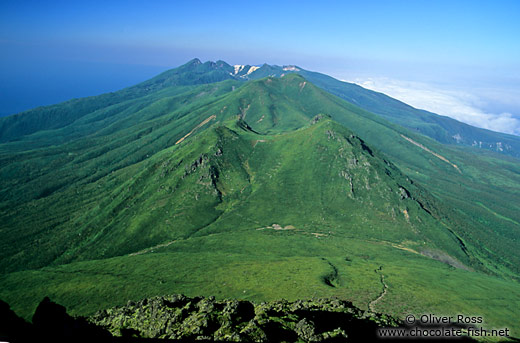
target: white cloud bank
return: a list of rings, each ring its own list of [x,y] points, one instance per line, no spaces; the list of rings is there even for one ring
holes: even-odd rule
[[[520,135],[520,120],[516,118],[510,113],[490,113],[481,109],[485,105],[479,97],[463,91],[459,91],[440,89],[434,86],[419,82],[403,81],[384,78],[371,78],[361,79],[357,79],[346,81],[355,83],[365,88],[380,92],[402,101],[414,107],[450,117],[465,123],[478,127],[500,132],[511,134]]]

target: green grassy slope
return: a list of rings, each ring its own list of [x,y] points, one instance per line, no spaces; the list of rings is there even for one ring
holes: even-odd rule
[[[166,86],[139,100],[129,100],[127,110],[117,104],[92,112],[63,127],[40,131],[0,145],[1,204],[0,213],[2,224],[0,296],[27,316],[44,295],[49,295],[78,313],[91,313],[98,308],[120,304],[130,299],[177,292],[249,298],[254,300],[337,295],[353,300],[356,304],[399,315],[412,311],[483,314],[491,325],[513,325],[517,315],[519,265],[518,218],[519,165],[516,159],[474,153],[472,149],[448,147],[410,131],[321,90],[297,74],[279,78],[267,78],[243,84],[235,80],[196,86]],[[382,291],[381,272],[389,290],[382,300],[374,303]]]
[[[326,296],[336,296],[353,301],[355,305],[364,309],[381,294],[383,287],[380,280],[381,273],[388,287],[387,293],[379,302],[372,306],[374,311],[403,315],[413,313],[484,315],[487,327],[510,327],[518,337],[518,283],[453,268],[443,263],[387,245],[334,235],[318,238],[289,231],[253,230],[245,232],[227,233],[179,241],[164,248],[134,256],[124,256],[96,261],[88,261],[9,274],[0,279],[1,286],[0,296],[11,304],[17,313],[29,319],[42,298],[47,295],[66,306],[71,314],[91,314],[101,308],[125,304],[129,300],[138,300],[144,297],[181,292],[191,296],[212,295],[220,299],[229,297],[259,301],[284,298],[292,300]],[[330,285],[323,280],[330,279]]]
[[[435,201],[415,186],[376,151],[372,150],[350,131],[324,117],[315,124],[284,134],[260,135],[243,128],[243,122],[228,121],[225,126],[217,125],[136,165],[119,171],[95,183],[94,187],[111,182],[120,184],[107,203],[100,203],[90,211],[83,210],[86,217],[113,212],[116,206],[128,205],[112,221],[113,225],[89,240],[82,230],[84,245],[69,253],[87,261],[7,274],[0,278],[1,296],[23,315],[28,316],[44,294],[67,306],[75,314],[89,314],[102,307],[118,305],[147,296],[178,292],[255,300],[292,299],[334,295],[350,300],[362,308],[400,315],[430,311],[452,314],[482,314],[488,327],[507,326],[515,329],[518,283],[465,270],[471,263],[452,234],[431,214],[437,210]],[[423,256],[432,252],[454,256],[445,263]],[[101,252],[113,258],[91,260],[92,256]],[[383,288],[380,275],[388,288],[387,294],[377,302]],[[162,243],[150,248],[155,235],[163,235],[156,241]],[[421,201],[433,207],[424,209]],[[80,232],[77,222],[74,233]]]
[[[330,228],[350,224],[353,236],[364,236],[368,228],[387,221],[396,221],[390,234],[382,237],[406,240],[411,228],[401,231],[401,227],[416,227],[432,221],[431,213],[437,209],[423,209],[434,199],[411,200],[422,195],[420,190],[362,141],[337,124],[318,136],[320,140],[303,143],[303,139],[323,124],[318,122],[317,126],[298,132],[293,140],[288,133],[275,147],[264,151],[263,146],[270,146],[274,136],[260,136],[249,129],[248,134],[256,136],[253,143],[246,141],[225,147],[234,152],[233,159],[211,164],[226,140],[240,139],[223,128],[216,131],[203,131],[194,144],[173,144],[147,159],[120,169],[106,170],[97,178],[89,178],[46,194],[34,192],[34,200],[6,210],[3,253],[6,258],[2,262],[7,270],[40,267],[53,263],[66,263],[74,260],[107,257],[130,253],[170,240],[188,237],[201,228],[234,226],[245,220],[258,222],[254,209],[263,208],[259,215],[275,220],[277,210],[291,218],[299,218],[298,225],[305,225],[327,215]],[[264,86],[263,80],[241,90],[230,99],[226,97],[211,105],[230,108],[236,97],[242,100],[247,90],[258,95]],[[427,231],[425,239],[449,246],[449,241],[457,242],[445,229],[435,233]],[[343,147],[324,147],[304,159],[306,152],[326,137],[343,142]],[[269,88],[275,81],[279,88],[299,88],[299,76],[267,82]],[[301,200],[293,203],[283,200],[278,204],[271,195],[279,188],[294,195]],[[116,149],[87,160],[97,165],[120,152]],[[289,129],[293,122],[289,112],[273,127]],[[255,151],[259,158],[247,163],[240,159],[252,153],[252,144],[259,145]],[[378,217],[374,219],[363,211],[366,205],[377,207]],[[209,166],[204,175],[195,177],[190,174],[201,166]],[[59,182],[71,182],[65,179],[77,162],[64,170]],[[271,180],[273,171],[281,169],[286,169],[279,180]],[[254,187],[262,189],[246,200],[236,193],[249,194]],[[465,258],[456,244],[450,250],[458,259]],[[333,191],[339,187],[345,187],[345,193],[340,197]],[[334,168],[329,164],[338,158],[345,161]],[[324,159],[322,169],[315,170],[316,161]],[[226,210],[223,198],[236,205]],[[391,184],[380,181],[386,177],[396,177]],[[295,118],[305,118],[301,112],[294,111]],[[47,173],[48,178],[55,177],[58,172]],[[39,250],[28,249],[37,242]],[[346,216],[343,212],[346,208],[353,214]],[[289,220],[282,216],[277,219],[282,222]],[[231,184],[221,182],[231,177]],[[210,187],[209,193],[203,192],[205,187]],[[240,118],[243,127],[249,126]],[[250,182],[257,175],[257,183]],[[269,168],[254,170],[272,164]],[[353,143],[358,151],[352,152]],[[265,227],[273,223],[264,222]],[[42,180],[36,178],[36,185]]]
[[[384,94],[366,89],[354,84],[340,81],[324,74],[308,71],[295,66],[291,68],[265,65],[248,76],[253,79],[268,76],[279,76],[290,73],[298,73],[319,87],[341,98],[366,110],[381,116],[387,120],[405,127],[434,139],[439,142],[447,144],[469,146],[474,146],[478,149],[489,150],[516,157],[520,157],[520,138],[516,136],[495,132],[488,130],[474,127],[451,118],[426,111],[417,109]]]
[[[393,162],[414,179],[419,182],[445,204],[444,213],[453,213],[447,217],[455,218],[450,225],[462,240],[477,247],[484,258],[499,263],[489,262],[494,272],[502,272],[500,265],[507,265],[508,269],[514,270],[513,274],[503,271],[510,276],[518,275],[518,240],[517,233],[520,214],[516,209],[519,202],[520,182],[519,164],[516,159],[502,157],[496,154],[487,154],[469,149],[450,147],[391,123],[374,114],[367,112],[332,95],[322,91],[304,79],[296,75],[288,75],[282,78],[267,78],[239,90],[234,105],[229,105],[233,113],[245,114],[245,118],[254,131],[270,133],[294,129],[303,120],[319,113],[327,113],[334,119],[355,132],[370,145],[379,149]],[[481,206],[482,202],[494,208],[491,212]]]
[[[179,96],[162,98],[131,115],[125,112],[108,117],[113,123],[85,137],[51,148],[32,150],[23,154],[3,154],[4,166],[1,170],[3,187],[4,229],[5,236],[3,256],[13,257],[16,251],[24,250],[35,241],[42,242],[40,236],[51,237],[47,251],[50,256],[42,262],[27,252],[12,259],[6,259],[2,264],[11,271],[24,267],[43,266],[55,259],[69,261],[68,257],[57,257],[76,245],[73,241],[85,241],[85,235],[65,240],[55,237],[56,228],[73,228],[72,233],[83,227],[92,235],[112,224],[134,226],[139,224],[118,220],[120,206],[111,215],[103,214],[103,220],[97,220],[98,214],[87,220],[83,208],[80,215],[72,215],[67,211],[75,211],[86,206],[99,204],[100,200],[107,198],[106,192],[119,185],[121,181],[104,178],[127,166],[133,167],[132,173],[138,173],[135,163],[144,160],[165,148],[174,145],[184,134],[213,115],[217,116],[214,120],[239,117],[247,121],[256,132],[277,133],[294,130],[306,124],[315,115],[323,111],[348,127],[362,133],[363,137],[390,155],[399,156],[397,161],[442,172],[453,168],[441,161],[431,161],[418,149],[400,137],[397,129],[378,117],[362,110],[318,89],[298,75],[290,75],[283,78],[269,78],[251,83],[228,94],[233,89],[232,81],[200,87]],[[85,127],[96,127],[95,123],[83,124],[84,119],[62,129],[41,132],[28,136],[20,142],[6,143],[4,150],[18,148],[27,141],[38,142],[39,137],[49,140],[57,136],[80,131]],[[101,185],[91,188],[96,180],[110,180]],[[19,238],[19,231],[23,229],[25,239]],[[55,208],[56,212],[50,216],[50,208]],[[145,240],[141,247],[151,242]],[[392,140],[401,144],[389,144]]]
[[[103,125],[108,125],[100,122],[121,113],[135,113],[147,105],[163,97],[172,96],[188,91],[198,85],[214,83],[234,78],[229,74],[234,68],[222,61],[201,63],[199,59],[194,59],[177,68],[169,70],[149,80],[122,90],[101,95],[67,101],[56,105],[40,107],[0,119],[0,142],[16,141],[29,134],[44,130],[52,130],[66,127],[81,119],[84,124],[95,123]],[[83,130],[79,130],[74,137],[84,134]]]
[[[68,126],[53,130],[45,130],[23,137],[17,141],[0,145],[0,160],[2,189],[0,195],[0,201],[7,201],[10,207],[15,202],[49,195],[54,191],[74,183],[90,182],[118,169],[144,159],[165,147],[172,145],[185,134],[202,121],[205,114],[199,110],[232,90],[237,84],[233,81],[227,81],[222,83],[200,86],[173,96],[168,95],[171,88],[135,102],[126,108],[126,104],[111,106],[88,115]]]
[[[113,123],[85,137],[52,148],[36,149],[20,154],[21,142],[6,143],[2,146],[5,152],[12,148],[16,153],[3,153],[2,162],[3,233],[5,237],[2,264],[7,271],[45,266],[52,261],[71,261],[75,255],[66,252],[87,239],[75,232],[84,230],[94,236],[114,225],[132,227],[142,225],[128,218],[124,221],[118,217],[124,206],[120,205],[110,212],[105,209],[87,218],[82,208],[107,203],[107,193],[114,192],[113,187],[123,189],[122,182],[128,183],[127,189],[136,182],[135,178],[141,173],[136,163],[140,161],[151,163],[149,157],[176,143],[195,127],[194,136],[215,121],[238,117],[246,120],[252,131],[265,134],[276,134],[293,130],[303,126],[316,114],[327,113],[340,123],[354,130],[370,145],[379,148],[413,178],[418,180],[447,205],[438,212],[448,218],[447,225],[468,249],[475,248],[474,256],[489,271],[512,276],[517,275],[518,261],[515,229],[520,220],[515,212],[518,184],[515,164],[511,163],[511,169],[501,170],[488,160],[471,160],[456,150],[446,148],[435,142],[414,134],[322,91],[298,75],[289,75],[283,78],[268,78],[250,83],[233,91],[233,81],[202,86],[179,96],[161,98],[132,115],[124,113],[108,117]],[[85,125],[81,120],[62,129],[41,132],[25,137],[23,141],[51,140],[61,132],[65,135],[95,124]],[[40,253],[28,249],[35,241],[45,246],[48,257],[39,260]],[[151,240],[135,241],[139,248],[171,237],[160,235]],[[77,236],[66,240],[55,234],[61,228]],[[115,172],[129,167],[124,179],[115,179]],[[431,153],[439,154],[453,162],[447,163]],[[124,252],[113,248],[109,256]],[[504,205],[497,211],[495,200]],[[469,193],[476,201],[467,201]],[[502,159],[494,161],[506,166]],[[88,258],[104,256],[96,253]],[[454,168],[450,163],[459,165],[460,169]],[[490,219],[495,227],[490,230]],[[93,186],[99,180],[105,183]],[[146,184],[139,189],[146,191]],[[73,214],[81,208],[80,214]]]

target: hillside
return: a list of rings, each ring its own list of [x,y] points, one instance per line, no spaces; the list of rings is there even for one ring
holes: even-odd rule
[[[120,91],[98,96],[81,99],[76,99],[57,105],[37,108],[20,114],[0,119],[0,142],[16,140],[25,135],[44,129],[54,129],[63,127],[90,113],[117,104],[126,103],[128,108],[130,100],[141,99],[167,88],[171,92],[163,96],[185,91],[196,85],[213,83],[226,80],[248,81],[267,77],[279,77],[291,73],[297,73],[324,90],[387,120],[427,136],[443,144],[472,147],[476,150],[488,150],[520,158],[520,138],[516,136],[480,129],[445,116],[414,108],[387,95],[366,89],[354,84],[337,80],[327,75],[306,70],[296,66],[279,66],[265,64],[261,66],[240,65],[232,66],[223,61],[201,63],[200,59],[193,59],[184,65],[167,71],[147,81]],[[135,107],[130,110],[136,111]]]
[[[2,222],[0,296],[26,317],[45,295],[70,308],[73,314],[91,314],[100,309],[171,292],[262,301],[284,298],[291,300],[335,296],[352,301],[359,308],[396,315],[426,312],[484,314],[486,325],[517,328],[520,263],[518,235],[519,165],[516,159],[443,145],[332,95],[297,74],[240,81],[263,70],[235,69],[222,62],[203,64],[195,61],[124,91],[143,89],[111,104],[97,104],[94,97],[51,107],[68,118],[50,115],[49,108],[37,109],[4,123],[5,143],[0,145],[0,215]],[[24,131],[24,121],[42,117],[41,126]],[[85,103],[92,107],[81,111]]]
[[[353,83],[340,81],[327,75],[306,70],[296,66],[277,66],[265,65],[247,77],[251,79],[273,76],[279,77],[291,73],[300,74],[320,88],[368,111],[381,116],[387,120],[429,137],[441,143],[462,146],[473,147],[477,150],[489,150],[516,157],[520,157],[520,137],[479,128],[463,123],[451,118],[415,108],[381,93],[366,89]]]
[[[274,216],[278,209],[290,216],[298,216],[298,225],[306,225],[328,216],[329,226],[335,227],[345,220],[342,208],[354,213],[351,228],[356,236],[366,235],[366,226],[375,226],[392,220],[396,222],[393,231],[401,240],[408,240],[400,227],[418,225],[408,213],[418,212],[423,226],[431,220],[431,212],[440,210],[421,208],[434,201],[431,197],[407,205],[408,200],[418,198],[422,192],[385,160],[352,133],[326,118],[300,132],[310,122],[312,114],[336,104],[327,102],[327,95],[313,86],[303,95],[306,80],[294,75],[280,79],[266,79],[248,84],[232,94],[187,115],[202,130],[197,139],[198,144],[185,147],[184,141],[193,130],[182,136],[163,133],[176,132],[167,125],[154,130],[148,129],[149,135],[136,134],[142,139],[120,146],[112,140],[102,145],[78,141],[71,147],[60,147],[59,155],[66,153],[66,158],[53,157],[57,161],[45,172],[36,164],[33,168],[43,174],[26,181],[6,195],[5,236],[2,265],[9,271],[77,260],[116,256],[134,252],[173,239],[186,238],[224,218],[233,217],[232,212],[261,227],[289,220]],[[283,189],[301,199],[317,199],[296,202],[292,208],[291,202],[271,196]],[[239,134],[225,126],[203,130],[220,120],[232,120],[238,115],[238,124],[230,124]],[[366,202],[383,216],[370,225],[372,214],[361,215]],[[441,244],[451,239],[440,233],[428,236]],[[320,128],[317,140],[304,144],[304,138]],[[203,185],[212,183],[214,195],[202,195]],[[327,155],[310,153],[322,145],[332,151]],[[280,181],[270,175],[279,168],[287,169]],[[205,175],[191,176],[190,170],[205,166]],[[168,203],[181,205],[179,210],[162,211]],[[149,158],[140,159],[132,149],[145,150]],[[36,237],[43,251],[29,251]],[[27,167],[37,161],[31,153],[30,159],[19,161]],[[348,187],[348,192],[339,197],[331,190]],[[236,193],[239,188],[242,194],[249,195],[251,188],[262,190],[246,198]],[[218,165],[210,160],[226,151]],[[338,141],[335,147],[325,143],[325,137]],[[344,165],[332,166],[338,158],[349,161]],[[323,168],[315,170],[316,161],[324,159]],[[226,207],[225,199],[233,199],[235,206]],[[16,163],[9,163],[8,170],[18,169]],[[16,234],[24,226],[24,239]],[[245,161],[254,151],[258,158]],[[264,147],[275,143],[280,142],[265,152]],[[13,206],[17,199],[23,204],[19,207]],[[274,139],[282,131],[284,139]],[[231,145],[222,146],[232,136]],[[181,216],[170,217],[177,212],[184,212]],[[22,256],[15,254],[17,250],[25,251]],[[220,230],[230,224],[218,224]],[[257,135],[246,140],[243,135]],[[45,154],[53,153],[51,149],[44,149]],[[270,174],[269,182],[261,179]],[[223,183],[227,176],[232,184]],[[258,174],[256,184],[250,181]],[[27,228],[37,229],[33,235]],[[348,107],[342,115],[349,116]],[[148,147],[141,147],[143,141],[148,143]],[[343,178],[345,185],[337,184]],[[264,210],[250,212],[258,207]],[[263,169],[254,170],[256,164]],[[251,128],[246,120],[254,123]]]

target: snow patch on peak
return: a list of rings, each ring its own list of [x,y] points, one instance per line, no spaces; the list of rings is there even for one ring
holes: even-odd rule
[[[229,74],[234,76],[237,75],[242,78],[247,78],[247,76],[255,71],[261,67],[256,66],[244,65],[234,65],[234,72]],[[246,71],[247,69],[247,73]]]
[[[260,68],[260,67],[255,66],[251,66],[248,71],[247,74],[248,75]]]
[[[300,71],[300,69],[293,65],[289,65],[287,66],[283,66],[283,70],[286,71]]]
[[[234,75],[238,74],[240,72],[244,69],[245,66],[243,65],[234,65]]]

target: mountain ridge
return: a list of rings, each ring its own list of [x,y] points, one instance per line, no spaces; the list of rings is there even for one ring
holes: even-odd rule
[[[184,149],[185,145],[193,140],[202,140],[208,144],[209,136],[213,137],[209,141],[221,140],[228,135],[237,135],[231,131],[227,132],[227,126],[236,127],[243,131],[246,127],[245,133],[249,132],[255,135],[261,135],[261,138],[255,139],[257,141],[264,140],[271,141],[267,139],[271,134],[274,141],[278,140],[285,136],[290,137],[292,132],[304,135],[306,133],[299,133],[300,130],[310,130],[311,127],[305,128],[312,119],[308,113],[314,113],[314,109],[306,104],[305,99],[313,99],[321,95],[323,91],[310,85],[306,89],[307,95],[301,92],[305,90],[302,86],[302,82],[306,82],[304,78],[298,75],[289,75],[283,78],[270,79],[270,78],[259,80],[245,86],[235,91],[236,93],[229,94],[219,99],[215,102],[210,104],[210,108],[205,108],[198,117],[197,122],[192,121],[195,128],[179,139],[173,139],[165,151],[160,150],[150,156],[153,158],[156,154],[164,155],[168,151],[176,151],[180,149]],[[207,175],[201,176],[213,185],[212,192],[216,192],[217,199],[209,201],[215,204],[215,209],[210,211],[215,213],[211,217],[216,218],[220,218],[219,210],[216,210],[217,204],[221,202],[222,194],[226,192],[218,187],[219,174],[223,173],[222,169],[213,165],[206,171]],[[85,235],[91,235],[98,236],[95,230],[92,234],[84,233],[79,237],[71,238],[72,241],[77,241],[80,245],[79,241],[89,242],[86,248],[81,248],[81,250],[88,251],[91,255],[93,251],[106,249],[110,250],[117,249],[116,243],[108,243],[101,245],[95,241],[85,240]],[[191,162],[190,170],[194,168],[196,169],[205,164],[212,159],[216,152],[207,153],[197,152],[198,157],[193,156],[190,158],[192,162],[186,160],[186,157],[182,158],[177,159],[182,161],[184,166],[187,162],[186,169]],[[48,197],[52,201],[54,193],[63,199],[64,193],[60,191],[60,184],[63,184],[64,180],[60,178],[58,186],[43,189],[41,194],[35,196],[35,201],[45,202]],[[375,186],[369,186],[369,182],[366,178],[366,186],[357,184],[358,181],[353,180],[348,174],[348,172],[343,171],[341,175],[348,180],[350,180],[350,188],[353,197],[355,183],[355,187],[370,188]],[[395,192],[404,192],[401,197],[414,199],[406,188],[411,189],[415,187],[410,184],[407,186],[404,185],[405,182],[403,178],[401,187],[394,184]],[[122,251],[118,254],[125,253],[131,253],[149,246],[161,243],[160,239],[153,241],[143,241],[141,246],[139,246],[133,250]],[[362,139],[357,141],[358,150],[368,154],[370,156],[374,157],[374,150],[368,147]],[[318,121],[315,119],[315,124],[311,129],[314,131],[323,126],[333,122],[325,116],[324,118]],[[107,219],[105,224],[95,224],[91,221],[88,226],[95,227],[99,227],[104,233],[107,229],[104,227],[116,219]],[[196,137],[189,136],[192,131],[206,123],[207,128],[200,132],[201,137],[195,136]],[[125,223],[129,228],[136,227],[128,218],[125,220],[121,219],[117,219],[117,226],[121,227]],[[334,132],[339,132],[346,131],[338,124],[334,124],[328,131],[330,135],[335,136]],[[389,170],[385,170],[381,161],[379,168],[383,170],[380,177],[376,171],[375,178],[377,179],[391,174]],[[139,184],[140,175],[148,175],[150,167],[146,167],[145,171],[138,173],[136,181],[132,181],[131,184]],[[234,167],[236,171],[235,173],[247,175],[248,172],[239,164]],[[70,253],[63,252],[67,257],[61,257],[57,259],[66,263],[70,262]],[[92,179],[89,183],[96,183],[97,179],[101,180],[105,177],[113,175],[114,171],[109,174]],[[265,116],[264,111],[271,111],[272,118],[260,120]],[[114,212],[115,216],[120,211],[124,209],[122,204],[116,204],[115,207],[118,212]],[[189,170],[183,174],[176,173],[183,179],[190,176]],[[130,165],[131,169],[139,170],[138,165],[143,164],[139,162],[134,166]],[[211,116],[204,118],[209,113],[219,113],[218,117]],[[231,120],[226,126],[219,126],[219,122],[223,122]],[[265,105],[268,97],[275,105]],[[425,209],[423,204],[419,202],[417,210]],[[346,133],[343,135],[350,135],[352,139],[359,139],[351,133]],[[244,183],[250,176],[236,182]],[[157,161],[154,165],[161,165],[166,162]],[[251,213],[247,216],[254,219],[255,213]],[[353,160],[355,164],[360,163],[357,157]],[[246,107],[251,112],[248,118],[247,116]],[[245,121],[245,119],[255,124],[248,125]],[[179,153],[183,156],[188,156],[187,152]],[[243,123],[241,127],[234,123],[238,119],[238,124]],[[283,103],[285,105],[279,109],[276,107]],[[287,95],[295,100],[286,100]],[[110,237],[116,233],[113,228]],[[233,163],[228,163],[228,173],[229,169]],[[138,242],[139,240],[132,239],[130,242]],[[312,100],[308,104],[315,104],[316,102]],[[272,155],[272,152],[267,152],[266,156]],[[430,216],[432,211],[425,210]],[[268,143],[263,142],[258,148]],[[169,237],[167,240],[175,239],[175,237]],[[137,198],[133,198],[132,202],[135,203]],[[127,237],[127,234],[121,234],[122,237]],[[128,244],[125,240],[120,244]],[[75,196],[69,192],[69,197]],[[411,211],[410,209],[402,210],[398,211]],[[114,242],[114,237],[108,241]],[[227,101],[231,96],[232,102]],[[49,176],[54,177],[53,171]],[[99,159],[94,154],[94,159]],[[370,204],[374,200],[368,200]],[[96,255],[97,259],[102,255]],[[211,118],[216,122],[212,123]],[[233,150],[238,149],[238,147],[231,149]],[[245,146],[238,150],[245,149]],[[370,169],[365,170],[366,174]],[[107,256],[114,256],[112,253]],[[10,264],[15,265],[11,260]],[[245,103],[244,99],[249,99]],[[208,148],[200,147],[204,150]],[[81,161],[81,157],[76,160]],[[72,160],[73,163],[76,164],[75,160]],[[262,225],[267,225],[270,223],[265,223]],[[348,144],[354,144],[353,141]],[[199,182],[205,182],[200,179]],[[157,218],[152,220],[156,222]],[[81,243],[82,246],[87,243]],[[385,159],[384,163],[388,163]],[[381,193],[381,197],[385,192]],[[367,162],[369,167],[370,162]],[[398,169],[394,167],[395,171]],[[196,200],[200,202],[201,199]],[[279,114],[283,112],[283,115]],[[246,154],[245,152],[240,154]],[[305,169],[307,167],[301,167]],[[146,176],[148,179],[150,176]],[[100,246],[106,246],[103,248]],[[188,139],[185,141],[184,138]],[[425,221],[424,217],[422,220]],[[302,150],[304,156],[305,154]],[[381,159],[382,157],[377,157]],[[120,218],[116,216],[115,218]]]
[[[104,171],[99,166],[83,172],[82,178],[89,184],[109,175],[118,169],[146,159],[165,147],[174,145],[212,115],[217,114],[217,121],[232,119],[237,117],[252,124],[247,124],[255,133],[274,134],[297,129],[307,124],[312,117],[323,111],[331,113],[334,118],[343,125],[363,133],[364,139],[370,141],[400,163],[408,165],[419,162],[434,166],[444,173],[453,170],[444,161],[434,162],[422,153],[427,142],[371,113],[365,112],[353,105],[344,102],[309,83],[301,75],[289,74],[279,78],[269,77],[251,82],[235,89],[230,79],[221,83],[198,86],[190,89],[191,93],[181,93],[179,99],[185,99],[187,94],[196,102],[195,110],[185,111],[172,123],[169,111],[165,112],[160,122],[155,123],[156,110],[149,124],[138,130],[142,132],[135,135],[133,126],[129,126],[130,134],[126,140],[142,142],[140,157],[133,152],[128,160],[114,169],[114,157],[120,155],[119,151],[126,151],[128,143],[122,145],[110,143],[104,147],[94,148],[86,154],[80,153],[91,144],[79,139],[75,144],[77,153],[60,153],[63,157],[57,158],[54,168],[69,166],[69,170],[88,163],[95,167],[101,157],[104,164],[110,167]],[[56,178],[54,169],[49,169],[46,175],[36,177],[32,183],[29,178],[26,188],[39,192],[33,195],[34,200],[44,199],[56,192],[66,188],[72,177],[77,178],[77,174],[67,172],[60,178]],[[12,206],[13,194],[29,196],[30,192],[20,192],[15,188],[9,193],[10,187],[5,187],[3,197],[10,200],[7,206]],[[19,174],[9,175],[18,165],[11,163],[11,167],[3,170],[4,181],[19,178]],[[402,148],[412,151],[405,145],[418,146],[420,150],[403,160]],[[195,60],[186,65],[191,65],[214,68],[218,66],[214,63],[201,64]],[[112,136],[113,129],[103,133],[98,142],[106,142],[107,138]],[[442,157],[447,161],[457,161],[450,156],[443,152]],[[208,87],[214,89],[222,89],[222,93],[207,92]],[[175,125],[180,120],[186,120],[187,127]],[[402,140],[402,147],[387,143]],[[164,102],[163,93],[159,92],[158,102]],[[455,170],[460,174],[466,168],[462,165]],[[41,175],[40,164],[33,166]],[[428,148],[430,154],[442,156]],[[45,150],[45,154],[53,154],[51,150]],[[121,132],[121,125],[117,124],[116,128]],[[40,188],[42,183],[48,184],[45,188]],[[181,100],[182,110],[186,100]],[[19,162],[23,164],[27,170],[27,162]],[[127,117],[122,117],[122,121],[128,121]],[[471,240],[471,236],[465,236],[466,240]],[[161,243],[155,240],[151,245]],[[11,160],[5,157],[4,163]],[[24,147],[30,142],[23,142]],[[78,131],[71,127],[73,133]],[[151,137],[162,137],[157,140]],[[176,78],[179,73],[173,73]]]
[[[230,80],[245,81],[271,76],[279,77],[289,73],[298,73],[328,92],[358,106],[383,117],[388,120],[430,137],[442,143],[458,146],[465,146],[494,151],[516,157],[520,157],[520,137],[474,127],[446,116],[437,115],[431,112],[414,108],[400,101],[378,92],[369,90],[355,84],[337,80],[327,75],[306,70],[294,65],[281,66],[264,64],[260,67],[247,65],[238,65],[232,66],[222,60],[202,62],[195,58],[177,68],[168,70],[151,79],[134,86],[100,96],[69,100],[61,105],[75,106],[73,112],[81,113],[98,109],[87,101],[108,105],[142,96],[169,86],[190,86]],[[66,113],[61,113],[52,105],[22,112],[26,118],[39,111],[45,113],[37,119],[24,120],[17,114],[0,119],[0,141],[5,142],[37,131],[34,122],[46,128],[58,128],[49,117],[59,116],[58,122],[71,124],[76,118],[72,118]]]

